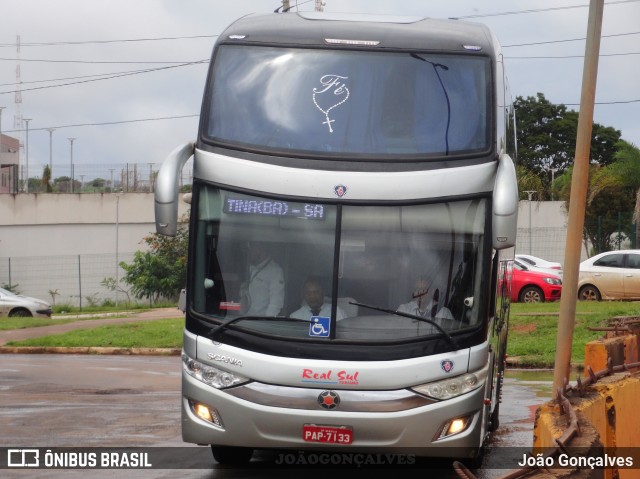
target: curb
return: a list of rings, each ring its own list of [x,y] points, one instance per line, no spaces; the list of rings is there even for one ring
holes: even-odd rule
[[[0,354],[85,354],[108,355],[130,355],[153,356],[180,356],[182,350],[178,348],[127,348],[105,347],[44,347],[34,346],[24,347],[0,346]]]

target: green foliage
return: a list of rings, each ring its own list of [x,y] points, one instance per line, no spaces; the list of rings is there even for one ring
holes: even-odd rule
[[[6,290],[14,293],[15,294],[20,294],[22,293],[18,290],[19,284],[15,284],[3,283],[1,287]]]
[[[541,180],[544,196],[538,196],[539,200],[551,199],[550,188],[553,169],[556,176],[562,175],[574,162],[577,132],[578,112],[568,110],[564,104],[555,105],[548,101],[541,92],[535,97],[517,97],[514,103],[517,121],[518,164],[533,175],[537,175]],[[620,131],[594,123],[592,131],[591,162],[603,166],[613,162],[616,151],[616,144],[620,139]],[[538,188],[528,188],[533,191]]]
[[[544,188],[543,183],[539,175],[527,169],[521,165],[516,166],[516,173],[518,184],[518,188],[520,199],[523,200],[530,198],[526,191],[534,191],[532,198],[534,201],[544,197]]]
[[[557,345],[557,337],[560,302],[548,302],[536,304],[512,303],[511,308],[507,349],[509,357],[518,357],[518,364],[528,367],[553,367]],[[579,301],[576,305],[576,317],[573,335],[571,363],[579,366],[583,364],[585,346],[587,342],[600,338],[604,333],[600,331],[589,331],[588,327],[599,327],[606,326],[608,319],[621,316],[638,316],[640,312],[639,302],[610,301],[592,302],[585,302]]]
[[[136,252],[132,263],[121,262],[120,265],[125,272],[123,281],[131,286],[131,292],[139,299],[145,297],[157,302],[161,297],[171,300],[177,301],[181,289],[185,287],[187,270],[188,230],[183,224],[178,230],[175,238],[154,233],[144,238],[144,242],[148,245],[149,251],[144,252],[140,251]]]
[[[637,219],[640,208],[640,150],[630,143],[621,140],[616,145],[616,151],[614,155],[614,161],[605,166],[595,164],[590,167],[589,183],[586,201],[584,236],[593,246],[593,254],[618,248],[617,239],[618,234],[622,233],[630,238],[638,238],[640,233]],[[571,188],[572,167],[570,168],[555,182],[559,195],[565,202],[565,206],[568,211]]]
[[[43,174],[41,183],[42,191],[45,192],[49,193],[53,192],[53,188],[51,184],[51,175],[52,177],[51,170],[49,166],[50,165],[46,165],[43,170]]]

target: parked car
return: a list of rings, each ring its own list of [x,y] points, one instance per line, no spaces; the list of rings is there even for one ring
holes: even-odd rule
[[[550,273],[531,270],[521,263],[514,261],[512,274],[511,297],[511,301],[516,302],[536,303],[541,302],[558,300],[561,296],[562,286],[562,280],[558,275]]]
[[[558,262],[551,262],[535,256],[524,254],[516,254],[515,259],[521,262],[525,263],[526,266],[535,271],[539,271],[548,272],[556,275],[562,278],[563,274],[562,265]]]
[[[608,300],[621,299],[636,300],[640,299],[640,250],[623,250],[601,253],[580,263],[578,285],[578,300]]]
[[[52,313],[52,309],[49,303],[38,299],[17,294],[0,287],[0,316],[19,317],[37,317],[50,318]]]

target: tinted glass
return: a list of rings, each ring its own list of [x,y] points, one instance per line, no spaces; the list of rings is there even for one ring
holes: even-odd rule
[[[440,204],[404,206],[346,206],[277,200],[229,192],[208,186],[197,188],[197,219],[193,231],[195,245],[191,287],[191,308],[216,322],[234,319],[234,329],[304,339],[319,338],[379,342],[432,337],[437,333],[435,327],[419,318],[428,318],[450,332],[474,326],[481,318],[481,305],[487,301],[482,264],[487,213],[485,200],[463,201]],[[312,317],[324,318],[314,331]],[[394,313],[419,316],[418,320]]]
[[[640,255],[638,254],[628,254],[627,257],[628,264],[627,265],[628,268],[636,269],[640,269]]]
[[[490,91],[490,63],[486,57],[445,55],[300,49],[242,46],[222,46],[216,54],[205,135],[212,140],[263,151],[290,152],[329,155],[360,155],[388,157],[445,155],[453,153],[487,151],[490,147],[489,139]]]
[[[624,255],[622,254],[612,254],[610,255],[606,255],[594,262],[594,266],[611,267],[623,267],[623,263]]]

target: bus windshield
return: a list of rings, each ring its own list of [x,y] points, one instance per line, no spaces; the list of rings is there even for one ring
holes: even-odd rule
[[[199,184],[194,195],[195,220],[190,309],[215,326],[253,334],[257,333],[302,340],[313,339],[375,342],[420,340],[450,334],[478,326],[483,316],[480,305],[487,303],[487,277],[481,263],[487,247],[483,233],[487,227],[487,202],[485,198],[431,204],[362,206],[298,202],[247,195]]]
[[[206,142],[267,153],[330,157],[410,158],[482,153],[490,150],[491,100],[490,59],[479,55],[467,55],[291,48],[256,46],[222,45],[216,52],[205,112],[203,134]]]

